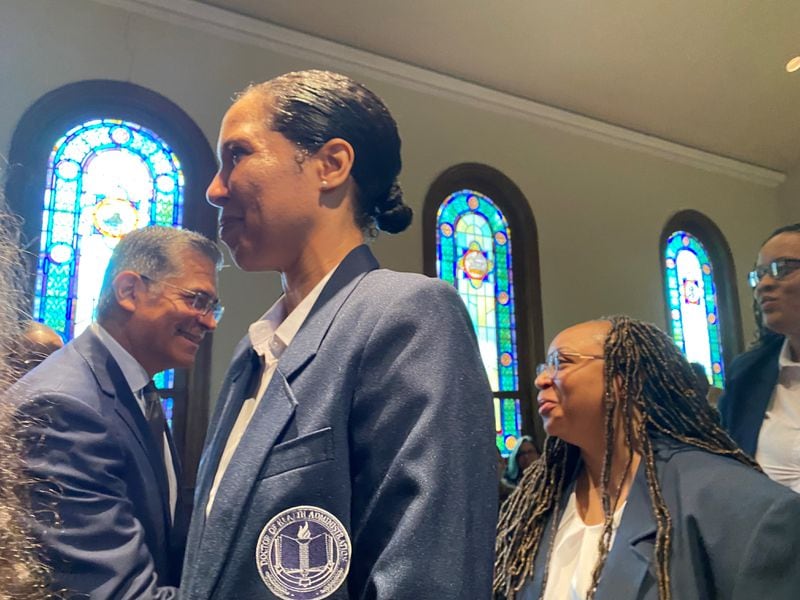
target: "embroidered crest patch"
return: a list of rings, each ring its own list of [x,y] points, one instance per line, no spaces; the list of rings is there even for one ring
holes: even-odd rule
[[[328,597],[340,587],[347,577],[352,555],[349,535],[339,520],[330,513],[320,508],[312,506],[298,506],[283,511],[267,522],[258,539],[256,550],[256,563],[259,574],[267,587],[277,596],[285,600],[319,600]]]

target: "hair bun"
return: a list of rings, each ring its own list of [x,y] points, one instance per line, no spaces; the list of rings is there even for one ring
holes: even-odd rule
[[[412,223],[413,213],[411,208],[403,203],[403,193],[398,182],[395,180],[390,189],[385,199],[376,203],[375,214],[375,220],[379,229],[388,233],[398,233],[403,231]]]

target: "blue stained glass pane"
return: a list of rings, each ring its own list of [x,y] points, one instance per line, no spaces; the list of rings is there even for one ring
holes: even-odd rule
[[[676,231],[668,238],[664,252],[665,274],[668,289],[667,300],[671,316],[670,323],[673,339],[690,361],[702,364],[712,385],[722,388],[724,384],[724,371],[716,289],[713,277],[713,269],[706,250],[698,239],[688,232]]]
[[[455,286],[467,308],[477,335],[481,357],[493,390],[516,393],[519,387],[516,340],[511,238],[505,217],[489,197],[471,190],[462,190],[449,195],[440,206],[437,216],[437,276]],[[518,400],[496,399],[495,408],[498,446],[503,453],[507,454],[521,434],[521,423]]]
[[[167,424],[171,431],[173,428],[174,404],[174,399],[171,397],[166,397],[161,399],[162,407],[167,423]]]
[[[175,371],[172,369],[155,374],[153,378],[154,383],[157,388],[161,390],[170,389],[174,388],[174,381]]]
[[[177,157],[157,134],[135,123],[108,118],[87,121],[72,128],[55,143],[50,159],[44,197],[36,292],[33,317],[55,328],[66,341],[77,335],[92,321],[104,272],[111,253],[121,237],[131,230],[153,224],[181,227],[183,210],[184,178]],[[65,267],[56,270],[54,261],[63,260],[70,257]],[[50,255],[55,243],[66,245]]]

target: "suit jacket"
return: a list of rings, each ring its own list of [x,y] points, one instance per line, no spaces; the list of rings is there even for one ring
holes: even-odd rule
[[[117,363],[91,329],[85,332],[19,381],[8,394],[18,406],[18,415],[27,445],[26,463],[31,475],[38,481],[31,491],[36,520],[34,528],[43,545],[45,557],[53,569],[53,589],[67,589],[66,595],[104,599],[166,599],[176,598],[186,534],[185,518],[178,502],[174,527],[170,518],[167,477],[163,461],[144,416]],[[178,456],[175,447],[171,447],[173,458]]]
[[[718,404],[722,424],[729,432],[732,438],[751,456],[755,455],[761,426],[771,397],[778,380],[779,372],[778,359],[785,337],[777,336],[765,343],[738,356],[732,363],[728,371],[726,386]]]
[[[656,468],[663,496],[671,517],[670,586],[674,600],[797,600],[800,584],[800,496],[751,468],[736,461],[667,439],[658,439],[655,450]],[[634,479],[614,542],[603,569],[595,600],[658,600],[658,590],[654,555],[656,525],[642,462]],[[522,589],[518,599],[539,599],[545,561],[552,531],[548,522],[537,556],[531,581]],[[560,501],[565,505],[574,485],[574,479]]]
[[[224,445],[250,384],[253,352],[246,337],[239,345],[221,391],[198,475],[195,517],[191,525],[181,592],[184,599],[277,599],[262,580],[257,567],[257,543],[266,523],[278,514],[293,507],[313,506],[339,519],[352,543],[348,578],[327,597],[335,599],[458,599],[490,596],[497,490],[491,394],[469,317],[455,290],[439,280],[381,270],[366,245],[351,251],[332,276],[296,336],[281,357],[273,377],[223,477],[208,518],[203,511]],[[260,556],[261,563],[276,560],[274,556]]]

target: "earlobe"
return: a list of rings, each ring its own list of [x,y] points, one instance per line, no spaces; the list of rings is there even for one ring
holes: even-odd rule
[[[337,188],[348,180],[354,161],[354,150],[350,143],[340,138],[333,138],[324,144],[314,156],[318,159],[320,184],[320,191],[326,191]]]
[[[132,271],[122,271],[113,279],[112,286],[117,304],[124,310],[128,312],[135,312],[136,306],[140,298],[141,289],[137,286],[142,285],[142,281],[139,275]]]

